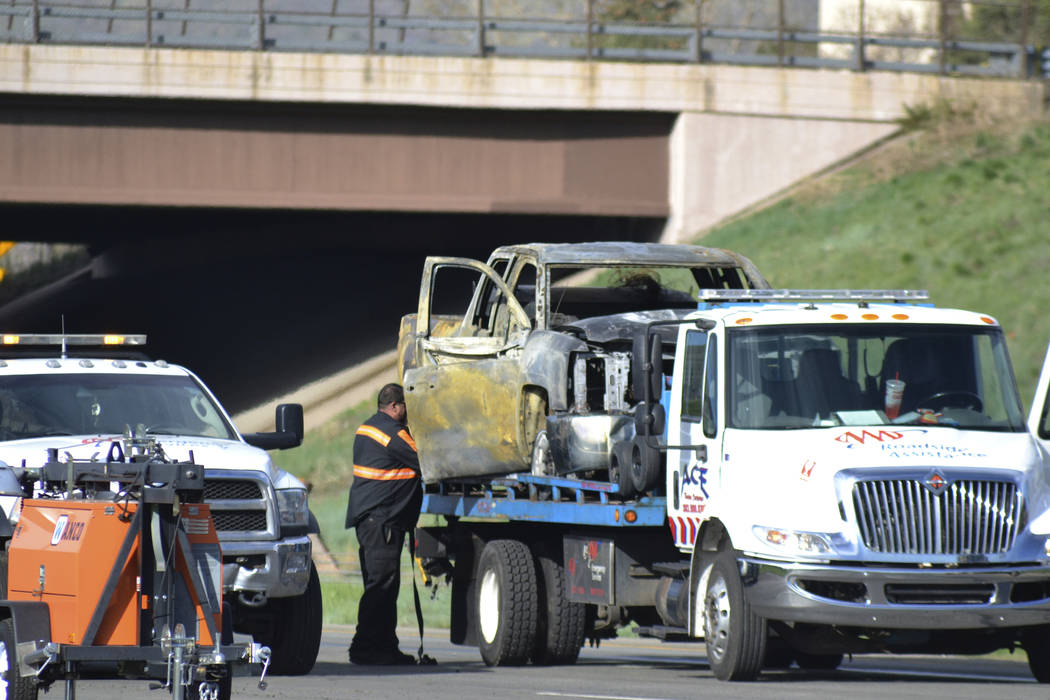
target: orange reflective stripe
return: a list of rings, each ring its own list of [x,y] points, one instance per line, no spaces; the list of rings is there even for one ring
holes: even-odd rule
[[[405,430],[403,429],[398,432],[398,436],[407,444],[411,447],[413,451],[417,451],[416,443],[410,434]]]
[[[386,434],[380,430],[370,425],[362,425],[357,429],[356,434],[368,437],[385,447],[387,446],[391,438]]]
[[[409,468],[383,469],[354,465],[353,470],[353,474],[355,478],[361,478],[377,480],[403,480],[416,478],[416,473],[413,469]]]

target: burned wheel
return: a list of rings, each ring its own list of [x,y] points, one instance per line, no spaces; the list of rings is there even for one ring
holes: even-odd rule
[[[610,459],[609,480],[618,485],[620,495],[624,500],[632,498],[635,494],[635,490],[632,475],[632,450],[633,446],[631,442],[619,442],[614,445]]]
[[[479,649],[483,660],[490,666],[522,665],[527,662],[536,642],[538,594],[536,573],[531,551],[525,544],[514,540],[492,540],[486,544],[480,557],[477,573],[476,609],[479,635]]]
[[[19,674],[13,624],[11,619],[5,619],[0,622],[0,700],[36,700],[38,694],[36,686],[31,677],[23,677]],[[4,572],[6,577],[6,553],[4,553]]]
[[[576,662],[585,636],[586,606],[581,603],[570,602],[566,595],[565,569],[562,562],[544,554],[536,557],[536,568],[539,579],[538,586],[538,610],[536,643],[531,656],[533,663],[540,665],[572,664]]]
[[[660,477],[661,456],[659,450],[650,446],[644,436],[635,436],[632,444],[630,468],[632,483],[635,493],[644,494],[648,492],[658,484]]]
[[[766,650],[767,622],[753,612],[743,593],[743,588],[735,556],[729,551],[722,551],[714,559],[707,574],[707,584],[704,591],[701,609],[703,617],[708,662],[714,675],[720,680],[743,681],[755,679],[761,670]]]

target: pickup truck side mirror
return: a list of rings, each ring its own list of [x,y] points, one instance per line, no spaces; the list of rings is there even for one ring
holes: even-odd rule
[[[294,448],[302,444],[304,433],[303,408],[301,404],[279,404],[275,410],[275,432],[265,433],[252,433],[243,435],[244,440],[251,445],[266,450]]]

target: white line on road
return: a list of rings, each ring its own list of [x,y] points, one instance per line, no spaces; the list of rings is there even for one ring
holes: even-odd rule
[[[571,693],[553,692],[537,692],[536,694],[542,696],[550,696],[572,698],[582,698],[588,700],[665,700],[659,698],[632,696],[623,696],[601,695]]]
[[[858,666],[849,668],[839,667],[838,671],[859,674],[872,674],[919,677],[951,679],[961,679],[981,681],[1035,683],[1034,679],[1012,676],[984,674],[945,672],[879,668]]]

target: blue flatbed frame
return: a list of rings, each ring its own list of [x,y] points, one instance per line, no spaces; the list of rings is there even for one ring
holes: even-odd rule
[[[665,525],[666,497],[648,496],[628,501],[610,501],[610,495],[619,495],[619,486],[608,482],[526,474],[513,474],[486,480],[471,480],[444,482],[426,487],[421,511],[425,513],[464,518],[619,527],[650,527]]]

